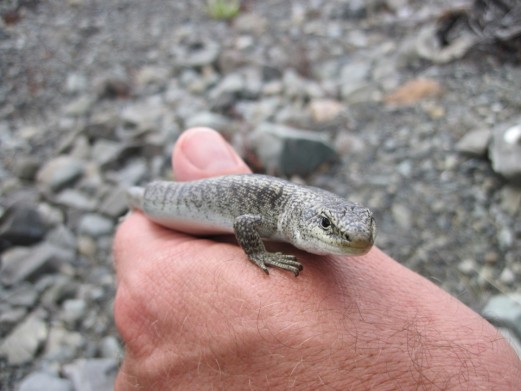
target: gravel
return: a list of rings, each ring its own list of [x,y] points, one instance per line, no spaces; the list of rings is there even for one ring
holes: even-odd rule
[[[487,313],[498,313],[496,306],[518,306],[519,300],[507,301],[521,293],[521,207],[519,130],[521,78],[520,55],[514,50],[504,52],[494,39],[477,40],[466,31],[445,48],[433,46],[437,18],[452,5],[449,1],[384,0],[362,1],[324,0],[244,2],[238,17],[231,21],[211,19],[204,10],[204,1],[118,0],[109,2],[78,0],[12,0],[0,3],[0,228],[0,248],[3,262],[0,281],[0,389],[32,390],[40,382],[49,390],[111,390],[122,350],[111,313],[115,284],[111,260],[111,241],[119,217],[125,213],[124,188],[154,179],[171,177],[169,153],[180,132],[188,126],[206,125],[217,128],[255,168],[334,191],[369,206],[376,215],[379,233],[376,244],[404,265],[428,278],[479,312],[488,302]],[[284,159],[290,128],[291,153],[304,152],[315,159],[322,150],[323,160],[296,166]],[[266,137],[251,137],[267,126],[283,135],[266,145]],[[17,213],[16,236],[29,239],[18,243],[11,234],[13,205],[26,210]],[[501,325],[509,330],[510,320]],[[471,17],[479,20],[474,8]],[[24,344],[23,351],[12,348]]]

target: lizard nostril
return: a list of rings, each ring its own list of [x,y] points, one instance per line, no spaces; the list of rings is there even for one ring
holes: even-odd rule
[[[351,242],[351,238],[349,234],[345,234],[345,239],[349,242]]]

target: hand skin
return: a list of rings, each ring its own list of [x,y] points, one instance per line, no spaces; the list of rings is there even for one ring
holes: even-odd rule
[[[114,248],[118,286],[114,309],[116,323],[127,350],[116,381],[116,390],[487,390],[519,390],[521,383],[521,364],[513,350],[495,329],[477,314],[427,280],[405,268],[376,248],[363,257],[317,256],[301,252],[289,246],[281,245],[284,250],[297,255],[304,265],[304,271],[296,278],[289,272],[271,268],[269,276],[247,260],[242,250],[229,238],[219,240],[198,238],[162,228],[149,221],[138,211],[126,218],[117,231]],[[176,180],[190,180],[224,174],[249,172],[248,168],[218,134],[206,128],[196,128],[183,133],[172,154]]]

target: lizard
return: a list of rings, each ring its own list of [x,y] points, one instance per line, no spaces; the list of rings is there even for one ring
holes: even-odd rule
[[[304,268],[294,255],[267,251],[262,239],[288,242],[298,248],[314,254],[323,255],[331,254],[364,255],[372,248],[376,235],[376,225],[372,212],[367,208],[322,189],[293,183],[280,178],[258,174],[236,174],[185,182],[165,181],[154,181],[143,187],[133,187],[128,190],[128,202],[131,209],[141,210],[148,219],[162,226],[189,234],[200,235],[211,235],[227,233],[234,233],[238,243],[250,260],[268,274],[268,266],[276,267],[293,272],[296,277]]]

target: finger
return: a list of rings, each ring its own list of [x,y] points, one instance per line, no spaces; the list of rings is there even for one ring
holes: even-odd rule
[[[224,139],[218,132],[208,128],[198,127],[200,128],[192,128],[184,132],[175,145],[172,160],[176,180],[183,181],[200,179],[214,176],[232,174],[251,173],[251,171],[230,145]]]

